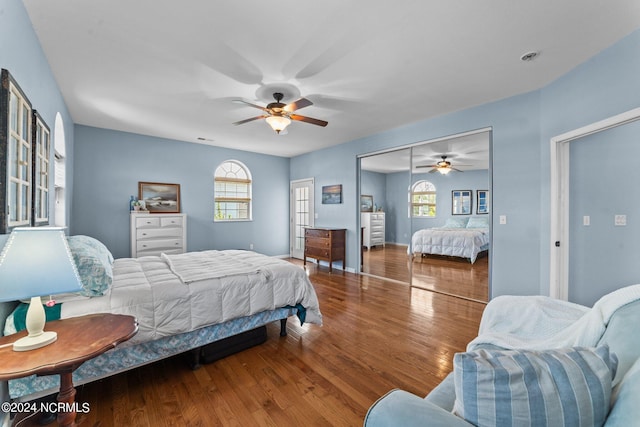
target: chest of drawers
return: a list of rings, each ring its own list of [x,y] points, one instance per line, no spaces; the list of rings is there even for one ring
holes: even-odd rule
[[[385,246],[385,212],[363,212],[361,215],[361,225],[363,228],[363,240],[362,245],[367,247],[367,249],[371,249],[372,246]]]
[[[186,214],[138,214],[132,213],[130,229],[131,255],[132,258],[151,255],[158,255],[164,252],[168,254],[184,253],[186,250]]]
[[[342,261],[344,269],[345,265],[345,255],[346,229],[316,228],[305,228],[305,235],[304,262],[305,266],[307,257],[315,259],[319,263],[321,260],[329,262],[329,271],[332,272],[332,263],[335,261]]]

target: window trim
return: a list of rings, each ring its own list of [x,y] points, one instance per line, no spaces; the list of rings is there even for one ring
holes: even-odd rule
[[[419,180],[412,184],[410,188],[409,195],[409,218],[435,218],[437,215],[437,192],[436,187],[431,181],[425,180]],[[434,215],[414,215],[414,206],[424,206],[433,207]],[[434,203],[414,203],[414,195],[434,195]],[[423,183],[430,185],[433,189],[433,191],[414,191],[415,188]]]
[[[243,163],[234,159],[228,159],[219,163],[214,172],[214,207],[213,218],[214,222],[218,222],[222,223],[227,222],[242,222],[253,221],[253,182],[249,168]],[[248,206],[247,211],[248,218],[218,218],[216,215],[218,203],[247,203]],[[244,184],[247,184],[247,189],[248,197],[217,197],[216,183],[221,182]],[[233,164],[240,168],[248,178],[231,178],[227,176],[217,176],[218,170],[226,164]]]

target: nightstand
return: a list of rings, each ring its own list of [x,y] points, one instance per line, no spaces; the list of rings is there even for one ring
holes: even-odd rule
[[[134,336],[138,329],[137,321],[133,316],[102,313],[47,322],[44,329],[57,332],[58,340],[47,346],[34,350],[22,352],[13,351],[11,344],[17,339],[27,335],[26,331],[0,338],[0,380],[7,380],[34,375],[60,375],[60,389],[57,400],[73,411],[58,413],[57,419],[60,426],[75,426],[76,413],[73,409],[75,391],[71,375],[82,363],[99,355]]]

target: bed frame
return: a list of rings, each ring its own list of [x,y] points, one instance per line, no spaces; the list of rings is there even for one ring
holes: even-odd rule
[[[198,329],[193,331],[165,337],[152,341],[128,346],[126,342],[103,354],[82,364],[73,374],[73,382],[75,386],[97,380],[182,353],[190,353],[192,358],[189,366],[196,370],[200,365],[201,348],[211,343],[250,331],[275,321],[280,321],[280,336],[285,336],[288,317],[295,315],[298,310],[294,307],[285,307],[259,313]],[[31,376],[2,383],[0,390],[0,400],[28,401],[55,393],[59,390],[59,376]],[[4,329],[4,320],[18,303],[0,303],[1,324]]]

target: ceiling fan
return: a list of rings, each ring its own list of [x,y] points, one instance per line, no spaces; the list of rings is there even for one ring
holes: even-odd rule
[[[440,172],[442,174],[447,174],[451,171],[463,172],[462,170],[452,167],[451,162],[448,161],[446,155],[441,155],[442,160],[432,165],[426,165],[416,166],[416,168],[425,168],[429,167],[432,168],[428,173]],[[460,166],[470,166],[468,165],[457,165]]]
[[[264,111],[265,114],[235,122],[234,125],[238,125],[260,119],[264,119],[276,133],[280,134],[290,124],[292,120],[296,121],[300,121],[324,127],[329,123],[326,121],[300,115],[293,113],[297,110],[314,104],[306,98],[301,98],[288,104],[281,103],[284,94],[277,92],[272,95],[276,102],[269,103],[266,108],[240,99],[232,101],[238,103],[242,103]]]

